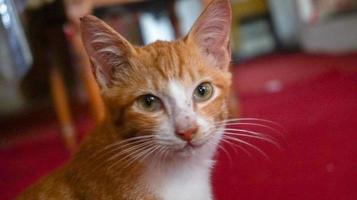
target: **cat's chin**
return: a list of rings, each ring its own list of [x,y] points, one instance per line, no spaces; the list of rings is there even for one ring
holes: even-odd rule
[[[181,149],[175,151],[175,154],[179,157],[184,158],[188,158],[193,156],[197,154],[197,148],[199,147],[195,147],[187,145]]]
[[[202,143],[198,144],[194,143],[187,143],[182,147],[180,148],[175,150],[174,153],[178,155],[177,156],[184,158],[187,158],[192,157],[200,153],[199,150],[207,143]]]

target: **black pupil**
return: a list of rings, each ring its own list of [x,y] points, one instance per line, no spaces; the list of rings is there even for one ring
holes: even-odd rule
[[[145,96],[144,100],[146,105],[149,106],[151,106],[155,100],[155,97],[150,95],[146,96]]]
[[[207,91],[207,87],[203,85],[200,85],[198,88],[198,93],[200,96],[204,96],[205,95]]]

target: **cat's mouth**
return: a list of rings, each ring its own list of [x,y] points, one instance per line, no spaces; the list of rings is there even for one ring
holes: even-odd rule
[[[185,146],[181,148],[176,150],[175,153],[182,156],[186,157],[191,155],[194,154],[197,149],[198,148],[200,147],[196,146],[195,146],[191,144],[186,144]]]
[[[191,142],[187,142],[185,146],[184,146],[182,150],[189,149],[195,149],[200,147],[204,145],[205,144],[195,144]]]
[[[188,152],[192,152],[200,148],[206,144],[206,142],[196,143],[198,142],[194,142],[188,141],[190,142],[186,142],[186,144],[182,147],[176,150],[177,153]]]

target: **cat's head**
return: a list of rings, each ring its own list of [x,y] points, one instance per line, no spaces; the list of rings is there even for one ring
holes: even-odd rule
[[[108,120],[118,128],[118,133],[126,138],[141,137],[145,141],[153,141],[157,145],[161,145],[173,152],[191,152],[208,145],[216,145],[222,133],[218,123],[227,118],[228,112],[227,107],[231,78],[229,71],[230,57],[230,44],[229,39],[231,23],[231,10],[229,0],[214,0],[199,17],[186,37],[172,42],[158,41],[143,47],[134,46],[102,21],[93,16],[86,16],[81,19],[81,28],[83,41],[93,66],[93,71],[100,87],[107,110]]]

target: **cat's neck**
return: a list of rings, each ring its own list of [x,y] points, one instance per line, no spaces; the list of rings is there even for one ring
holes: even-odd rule
[[[211,157],[202,157],[200,158],[194,157],[184,160],[171,163],[166,163],[161,166],[153,165],[149,165],[144,172],[143,177],[146,184],[151,187],[152,192],[164,200],[208,200],[212,199],[211,196],[211,183],[210,185],[211,170],[214,162]]]

